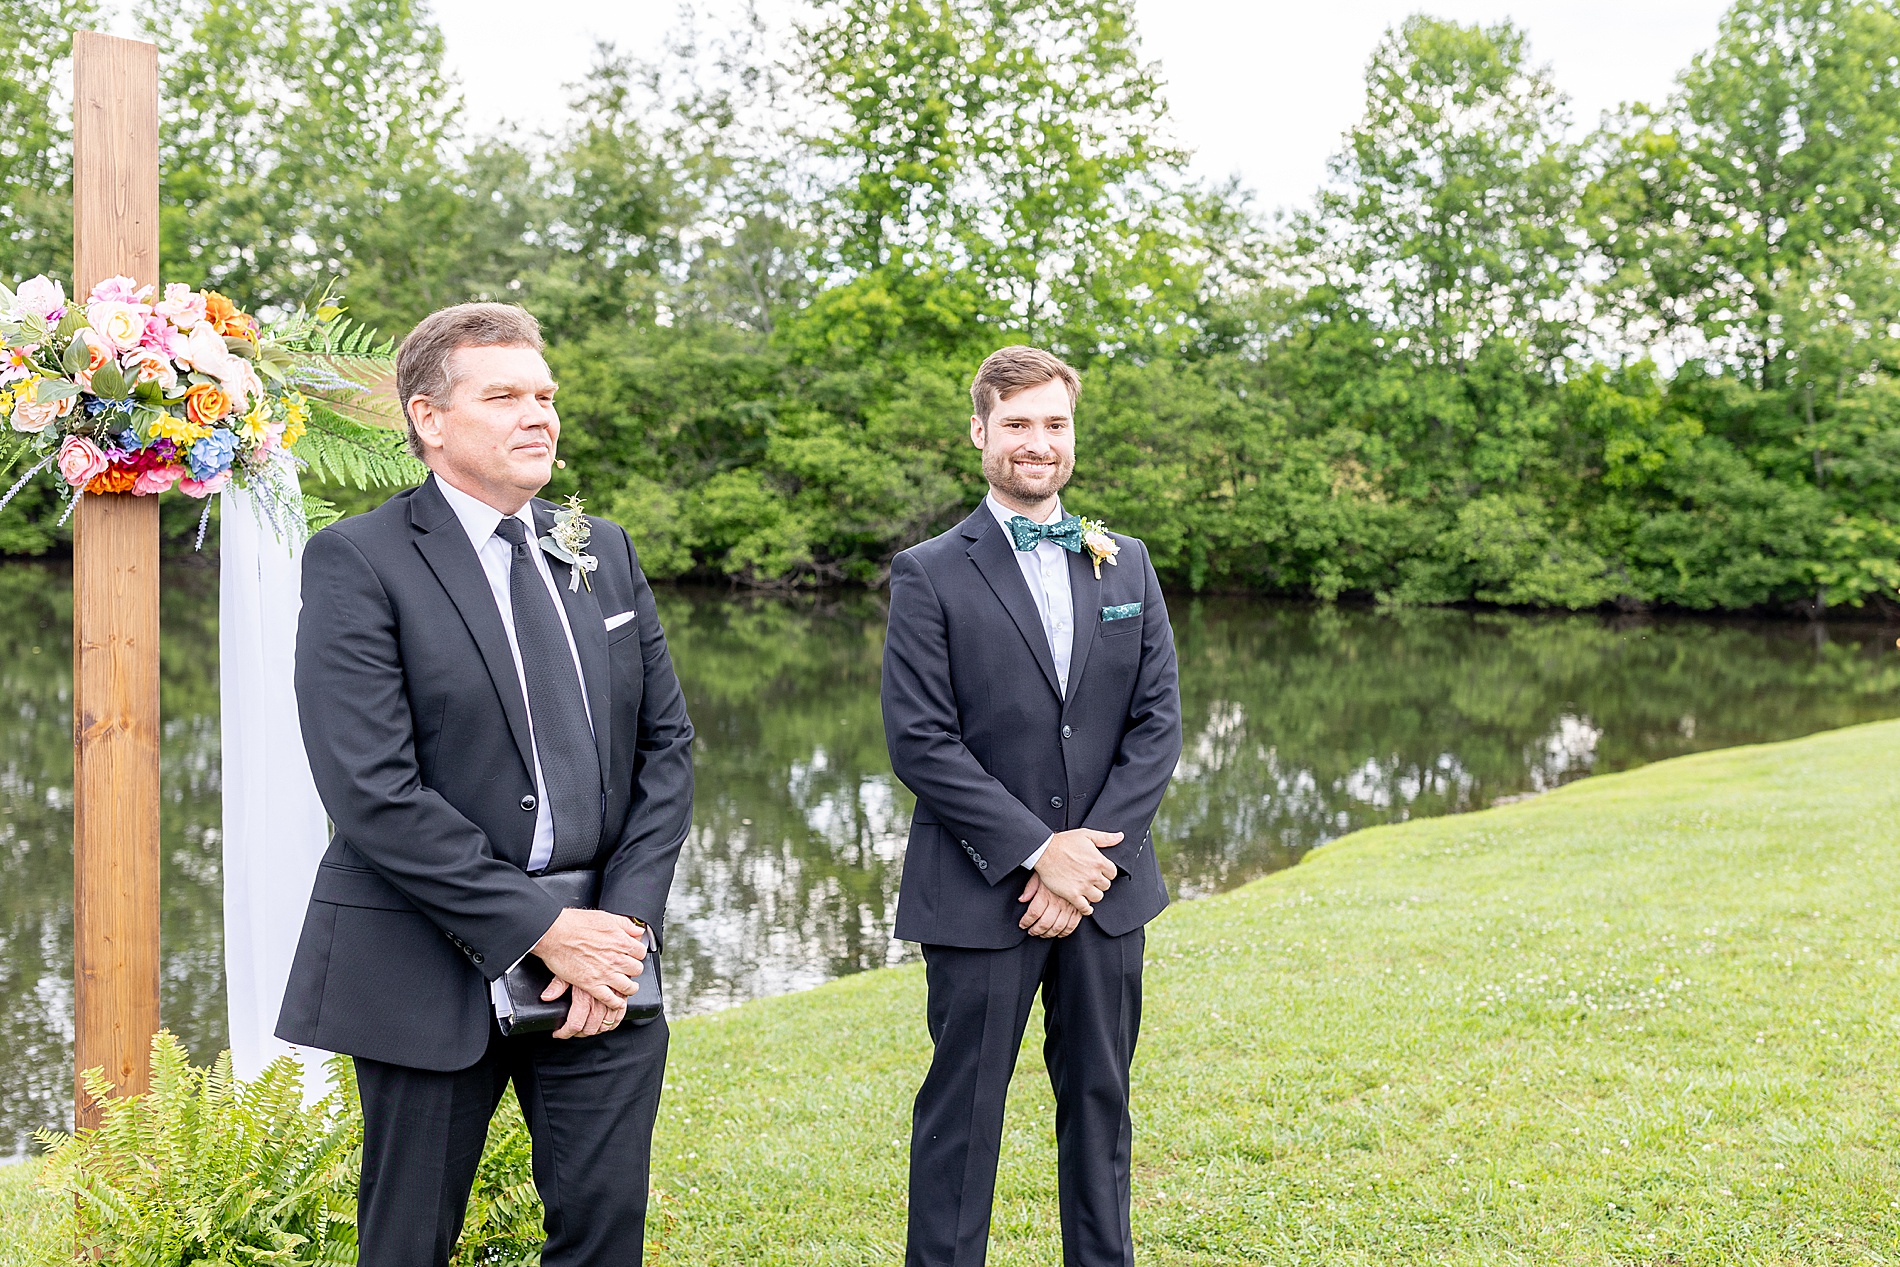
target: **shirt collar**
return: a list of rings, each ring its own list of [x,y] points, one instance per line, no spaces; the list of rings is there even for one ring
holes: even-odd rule
[[[438,473],[431,476],[478,553],[494,535],[496,527],[505,516],[498,510],[456,487],[441,477]],[[529,540],[533,541],[537,535],[532,515],[532,499],[513,516],[524,524]]]
[[[1012,511],[1002,505],[992,492],[985,495],[985,503],[999,524],[1006,528],[1010,519],[1018,517],[1018,512]],[[1065,515],[1058,496],[1055,508],[1048,517],[1040,522],[1044,524],[1058,523]]]

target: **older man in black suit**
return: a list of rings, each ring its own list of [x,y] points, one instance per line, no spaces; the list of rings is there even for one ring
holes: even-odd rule
[[[1150,829],[1181,752],[1175,645],[1158,583],[1140,540],[1095,530],[1062,512],[1059,495],[1074,469],[1077,374],[1052,354],[1014,346],[990,355],[973,381],[972,443],[981,450],[990,493],[962,525],[895,558],[882,690],[887,739],[895,771],[917,797],[899,903],[896,935],[924,944],[933,1061],[914,1105],[907,1267],[979,1267],[984,1262],[1008,1085],[1034,996],[1041,990],[1046,1018],[1045,1059],[1055,1093],[1061,1223],[1066,1267],[1131,1267],[1129,1070],[1139,1027],[1144,927],[1167,903]]]
[[[422,485],[315,535],[305,553],[295,681],[305,745],[335,836],[319,870],[276,1033],[286,1041],[354,1055],[366,1128],[359,1208],[360,1263],[368,1267],[447,1265],[496,1103],[512,1079],[532,1134],[535,1181],[546,1205],[546,1267],[640,1263],[649,1156],[667,1046],[666,1022],[622,1023],[643,980],[652,998],[665,902],[691,813],[693,734],[650,591],[626,532],[610,522],[588,518],[589,544],[547,547],[557,508],[533,497],[549,480],[560,427],[535,320],[514,306],[470,303],[430,315],[402,344],[397,376],[412,448],[433,471]],[[541,998],[571,1000],[555,1031],[503,1036],[493,982],[532,952],[554,976]],[[566,909],[534,877],[588,871],[599,909]]]

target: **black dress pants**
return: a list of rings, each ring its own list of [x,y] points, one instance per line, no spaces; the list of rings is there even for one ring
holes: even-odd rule
[[[982,1267],[985,1261],[1007,1090],[1035,995],[1041,990],[1045,1013],[1045,1061],[1055,1094],[1059,1197],[1065,1267],[1131,1267],[1129,1074],[1139,1029],[1144,929],[1110,938],[1087,917],[1067,939],[1030,938],[1006,950],[974,950],[925,945],[929,1025],[935,1055],[914,1107],[906,1267]]]
[[[359,1202],[359,1267],[446,1267],[459,1233],[491,1118],[509,1081],[513,1082],[531,1135],[534,1181],[546,1208],[543,1267],[625,1267],[642,1263],[651,1138],[661,1092],[669,1030],[663,1018],[645,1026],[624,1026],[594,1037],[557,1040],[546,1034],[505,1038],[495,1029],[483,1060],[464,1070],[442,1073],[357,1058],[355,1062],[364,1117],[365,1139]]]

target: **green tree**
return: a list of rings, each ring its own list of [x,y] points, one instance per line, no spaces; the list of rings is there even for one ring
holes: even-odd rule
[[[1167,140],[1161,83],[1155,67],[1142,61],[1128,0],[828,0],[802,30],[809,85],[838,122],[813,138],[816,151],[845,169],[830,199],[835,265],[853,275],[872,276],[893,270],[966,274],[981,299],[982,325],[1062,348],[1078,359],[1123,346],[1148,347],[1196,304],[1200,209],[1183,176],[1186,155]]]
[[[166,279],[218,287],[251,308],[292,307],[336,276],[348,276],[366,248],[392,240],[376,226],[394,211],[418,240],[428,218],[401,214],[445,182],[445,147],[458,103],[441,67],[442,36],[423,8],[407,0],[160,0],[140,13],[141,28],[160,45],[162,61],[162,252]]]
[[[1602,169],[1589,194],[1585,220],[1612,270],[1600,293],[1632,335],[1660,338],[1697,363],[1674,387],[1711,434],[1696,450],[1701,469],[1674,476],[1676,486],[1696,488],[1694,503],[1673,505],[1651,530],[1727,500],[1709,501],[1712,478],[1739,499],[1721,517],[1764,520],[1766,499],[1791,505],[1775,538],[1748,571],[1778,578],[1708,599],[1728,604],[1807,591],[1817,607],[1891,593],[1900,582],[1900,529],[1890,511],[1900,490],[1900,399],[1893,375],[1900,355],[1900,191],[1900,10],[1887,0],[1740,0],[1724,18],[1715,46],[1692,62],[1674,99],[1661,108],[1632,107],[1598,139]]]
[[[1463,366],[1494,338],[1519,339],[1549,362],[1577,337],[1571,299],[1579,255],[1574,216],[1581,185],[1577,156],[1565,140],[1565,102],[1545,69],[1532,65],[1524,32],[1507,22],[1487,29],[1415,15],[1385,36],[1367,70],[1366,112],[1330,168],[1336,187],[1322,192],[1306,231],[1314,261],[1357,309],[1391,330],[1398,352],[1414,346],[1429,365]]]
[[[70,134],[71,32],[95,24],[100,10],[94,0],[0,0],[0,187],[9,191],[0,205],[0,280],[11,282],[43,273],[65,279],[71,268],[71,165]]]

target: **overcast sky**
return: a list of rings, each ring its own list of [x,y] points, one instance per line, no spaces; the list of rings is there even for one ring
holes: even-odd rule
[[[1550,65],[1579,125],[1593,125],[1602,111],[1628,100],[1661,101],[1690,57],[1711,43],[1726,2],[1713,0],[1435,0],[1427,4],[1382,0],[1136,0],[1144,50],[1164,71],[1177,140],[1196,152],[1196,170],[1209,177],[1239,176],[1267,210],[1302,202],[1324,180],[1326,160],[1360,110],[1365,62],[1383,32],[1417,10],[1466,22],[1512,19],[1529,32],[1534,60]],[[595,38],[606,38],[642,58],[656,58],[681,15],[679,0],[621,0],[608,4],[544,0],[524,23],[519,0],[436,0],[452,71],[459,77],[477,129],[505,119],[532,128],[558,120],[566,94],[560,86],[584,73]],[[701,28],[709,30],[736,8],[736,0],[700,0]],[[784,13],[790,0],[763,0],[765,12]]]

